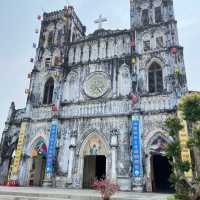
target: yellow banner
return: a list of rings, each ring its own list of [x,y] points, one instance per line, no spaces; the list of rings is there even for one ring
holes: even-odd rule
[[[27,125],[27,122],[22,122],[19,134],[19,137],[16,151],[15,156],[15,157],[12,169],[11,176],[18,175],[18,171],[21,157],[23,144],[24,142],[25,133]]]
[[[178,116],[181,121],[182,125],[183,125],[183,129],[179,132],[179,139],[181,147],[181,155],[182,161],[188,161],[191,165],[192,167],[192,164],[190,150],[187,146],[187,143],[189,139],[187,124],[185,120],[183,119],[182,114],[179,110],[178,112]],[[185,176],[189,178],[193,177],[192,169],[191,169],[187,172],[185,172]]]

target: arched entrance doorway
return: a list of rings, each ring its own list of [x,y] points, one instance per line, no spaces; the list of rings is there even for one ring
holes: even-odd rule
[[[172,172],[172,167],[170,163],[170,160],[166,157],[165,150],[166,145],[172,141],[170,137],[169,137],[165,134],[160,133],[162,132],[155,133],[155,132],[150,134],[148,140],[146,140],[146,172],[147,176],[146,183],[146,188],[147,192],[173,192],[174,190],[171,183],[170,183],[169,179]]]
[[[47,151],[47,147],[43,139],[41,138],[40,138],[36,140],[32,146],[32,164],[30,176],[29,183],[30,186],[41,186],[44,179],[45,173],[46,157]]]
[[[85,156],[84,158],[84,162],[83,179],[83,188],[91,188],[92,183],[96,180],[104,179],[106,175],[106,157],[101,155],[91,155],[89,156]]]
[[[96,133],[92,133],[86,138],[84,144],[83,142],[80,154],[82,162],[82,188],[87,189],[91,188],[92,183],[96,180],[99,180],[105,178],[107,174],[108,166],[107,167],[108,160],[107,162],[108,151],[107,146],[104,140],[101,136]]]
[[[152,184],[152,191],[155,192],[173,192],[173,189],[169,180],[170,176],[172,172],[172,167],[170,163],[168,158],[165,156],[158,154],[156,155],[152,155],[151,158],[151,170],[152,176],[151,174],[152,180],[151,178]]]

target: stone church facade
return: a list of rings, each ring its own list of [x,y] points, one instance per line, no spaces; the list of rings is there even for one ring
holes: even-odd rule
[[[177,99],[187,91],[187,87],[183,53],[183,49],[178,42],[177,23],[174,16],[173,0],[130,0],[130,16],[131,26],[129,30],[111,30],[99,29],[90,35],[85,34],[86,29],[77,16],[72,6],[67,7],[63,10],[50,13],[44,13],[41,28],[40,37],[35,57],[33,70],[29,76],[30,82],[26,107],[16,111],[14,103],[11,104],[2,137],[1,146],[0,180],[2,184],[9,179],[17,181],[20,186],[36,186],[43,185],[56,187],[77,188],[89,188],[93,180],[105,176],[109,179],[118,182],[121,190],[136,190],[156,191],[161,189],[155,175],[158,169],[154,161],[154,157],[164,155],[163,146],[171,140],[163,128],[163,123],[167,117],[176,113]],[[139,122],[140,135],[139,162],[140,174],[133,174],[134,162],[133,163],[134,152],[132,118],[137,118]]]

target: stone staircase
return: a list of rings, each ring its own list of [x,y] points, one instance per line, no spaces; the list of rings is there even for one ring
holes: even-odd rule
[[[98,192],[91,190],[78,190],[60,189],[46,188],[42,188],[16,187],[0,187],[0,200],[101,200],[101,198]],[[166,200],[169,195],[165,194],[145,193],[124,192],[120,192],[111,198],[114,200]]]

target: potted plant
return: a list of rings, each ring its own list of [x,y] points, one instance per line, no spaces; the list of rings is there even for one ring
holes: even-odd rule
[[[104,200],[110,200],[112,195],[114,195],[119,189],[118,185],[117,184],[117,183],[109,181],[110,180],[105,179],[102,179],[94,181],[93,185],[92,183],[92,188],[96,190],[100,191],[101,195],[101,198]]]

